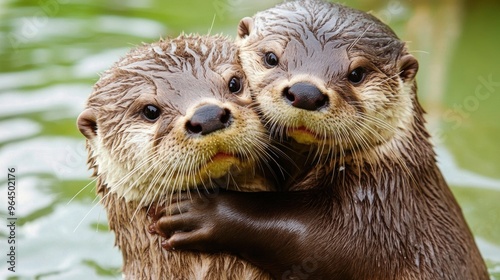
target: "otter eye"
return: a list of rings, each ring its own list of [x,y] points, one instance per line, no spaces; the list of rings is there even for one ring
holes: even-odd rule
[[[363,81],[366,75],[366,70],[362,67],[357,67],[359,68],[355,68],[348,76],[348,80],[354,85],[357,85]]]
[[[147,120],[151,121],[155,121],[159,118],[160,114],[161,113],[159,108],[153,105],[147,105],[143,108],[142,113],[142,114]]]
[[[241,79],[236,77],[232,77],[228,84],[229,90],[233,93],[239,93],[241,91],[242,87],[241,83]]]
[[[270,67],[274,67],[278,65],[279,61],[278,57],[273,52],[269,52],[265,54],[264,60],[266,65]]]

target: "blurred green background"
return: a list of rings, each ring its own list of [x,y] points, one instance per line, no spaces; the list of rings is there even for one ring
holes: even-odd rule
[[[168,1],[155,0],[137,1],[0,0],[0,166],[2,171],[0,197],[7,197],[7,167],[16,167],[17,183],[17,273],[8,272],[5,260],[7,227],[0,227],[1,256],[0,279],[120,279],[121,254],[114,246],[113,234],[107,230],[106,215],[96,199],[94,185],[87,170],[84,140],[75,127],[75,120],[100,73],[109,67],[129,50],[142,42],[152,42],[166,36],[177,36],[180,32],[207,34],[224,33],[234,37],[239,19],[274,5],[277,1],[210,0]],[[433,136],[441,169],[460,203],[488,265],[492,279],[500,279],[500,58],[500,1],[421,1],[409,0],[365,1],[343,0],[344,4],[366,11],[370,11],[392,27],[409,45],[410,50],[421,62],[418,76],[420,100],[427,112],[428,126]],[[0,212],[4,221],[7,214],[6,199],[2,198]]]

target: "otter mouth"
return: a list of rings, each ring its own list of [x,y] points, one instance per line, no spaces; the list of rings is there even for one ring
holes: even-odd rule
[[[215,154],[211,159],[212,162],[219,161],[230,160],[235,158],[239,160],[240,158],[240,156],[227,153],[223,152],[219,152]]]
[[[242,173],[249,172],[254,169],[253,168],[254,163],[251,158],[235,153],[220,151],[205,154],[206,157],[202,159],[195,157],[199,160],[186,161],[181,164],[172,170],[167,170],[165,175],[168,179],[168,183],[174,183],[173,188],[177,191],[185,191],[189,189],[195,189],[200,186],[204,186],[208,183],[214,183],[217,185],[221,184],[221,186],[226,184],[217,183],[219,179],[222,182],[227,182],[227,178],[234,178]]]
[[[233,154],[224,152],[218,152],[208,160],[201,168],[202,173],[209,174],[209,177],[216,179],[222,177],[239,169],[245,165],[245,162],[241,156],[237,154]]]
[[[314,144],[324,140],[323,138],[319,136],[314,132],[304,126],[300,126],[298,127],[292,127],[287,129],[287,135],[295,140],[299,143],[304,144]]]

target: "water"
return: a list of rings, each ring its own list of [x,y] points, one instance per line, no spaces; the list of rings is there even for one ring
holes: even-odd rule
[[[15,168],[17,188],[16,273],[9,272],[5,259],[8,252],[7,239],[9,232],[5,226],[0,228],[1,255],[0,274],[1,279],[120,279],[121,254],[114,246],[113,234],[107,229],[105,212],[97,202],[87,166],[83,138],[75,127],[75,120],[100,73],[131,48],[143,42],[152,42],[163,36],[175,36],[183,31],[205,34],[223,32],[234,37],[238,19],[273,5],[267,1],[218,0],[206,1],[134,1],[0,0],[0,152],[2,176],[0,191],[7,194],[7,168]],[[410,48],[420,61],[419,84],[421,101],[428,112],[429,127],[436,143],[439,163],[468,220],[494,279],[500,279],[500,127],[498,109],[500,102],[500,59],[497,53],[500,37],[498,33],[500,5],[494,1],[447,1],[431,5],[422,1],[384,1],[362,5],[360,1],[344,1],[348,5],[373,12],[391,25],[403,39],[410,42]],[[7,215],[6,198],[2,198],[0,212],[5,223]]]

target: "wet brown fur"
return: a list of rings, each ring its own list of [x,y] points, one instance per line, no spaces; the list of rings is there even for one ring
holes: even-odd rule
[[[330,200],[322,198],[315,202],[312,211],[321,211],[313,221],[306,224],[311,235],[301,250],[291,250],[289,254],[299,254],[298,260],[319,255],[319,271],[330,271],[326,274],[310,274],[339,279],[489,279],[486,268],[459,206],[436,165],[435,154],[425,127],[424,112],[417,99],[415,76],[418,64],[392,30],[371,15],[339,5],[315,1],[290,1],[258,14],[252,19],[244,19],[240,25],[240,45],[242,62],[249,75],[250,83],[261,112],[275,136],[282,139],[297,126],[304,126],[316,135],[316,143],[290,144],[297,151],[305,151],[314,167],[293,178],[291,189],[300,190],[315,188],[325,189]],[[284,103],[281,90],[296,81],[305,81],[316,85],[328,95],[330,103],[327,109],[316,112],[305,112]],[[347,81],[346,75],[360,65],[370,70],[363,84],[354,86]],[[264,69],[262,55],[270,51],[275,52],[281,61],[275,69]],[[311,220],[308,214],[300,219]]]
[[[188,203],[179,203],[183,213],[160,219],[158,229],[174,235],[168,241],[177,248],[215,251],[229,251],[240,255],[270,272],[278,279],[448,279],[453,280],[488,279],[487,269],[459,206],[437,166],[434,152],[425,125],[424,112],[418,101],[415,77],[419,64],[390,28],[369,14],[340,5],[311,0],[307,1],[289,1],[240,21],[239,31],[240,59],[249,79],[260,114],[273,135],[289,145],[296,167],[291,166],[288,189],[295,191],[276,193],[222,193],[200,212]],[[328,97],[328,104],[315,110],[308,110],[292,107],[283,92],[297,82],[306,82],[314,85]],[[360,66],[368,70],[365,79],[357,85],[348,81],[349,73]],[[265,57],[270,51],[280,59],[277,66],[266,65]],[[174,234],[187,225],[194,229],[183,236]],[[211,217],[209,224],[204,215]]]
[[[189,172],[196,169],[193,157],[214,150],[212,142],[229,141],[252,142],[259,138],[262,143],[254,147],[241,143],[225,143],[224,147],[235,147],[236,151],[250,158],[249,165],[256,164],[257,157],[261,157],[263,152],[250,150],[256,147],[264,149],[266,144],[265,132],[257,116],[247,105],[249,101],[249,91],[245,88],[238,96],[228,92],[227,81],[234,75],[242,77],[243,87],[247,85],[237,58],[237,49],[232,42],[221,36],[182,36],[144,45],[130,52],[102,76],[88,100],[87,107],[78,120],[78,126],[87,139],[89,158],[88,162],[97,178],[97,191],[107,212],[110,228],[114,231],[116,243],[123,255],[123,272],[125,279],[268,279],[269,275],[249,263],[231,255],[178,252],[167,252],[161,248],[161,240],[158,236],[149,234],[148,229],[150,222],[145,213],[152,204],[168,203],[176,191],[189,187],[190,181],[186,182],[166,175],[172,169],[184,168]],[[202,137],[182,137],[185,116],[189,115],[195,103],[218,102],[232,109],[234,119],[230,129],[208,138],[211,143],[204,143]],[[266,190],[254,167],[243,166],[244,170],[232,170],[228,179],[238,189],[247,191]],[[145,104],[156,104],[162,111],[159,120],[153,123],[144,119],[140,113]],[[252,130],[256,138],[243,138],[241,130]],[[144,159],[156,155],[149,162]],[[202,181],[208,187],[211,183]]]

